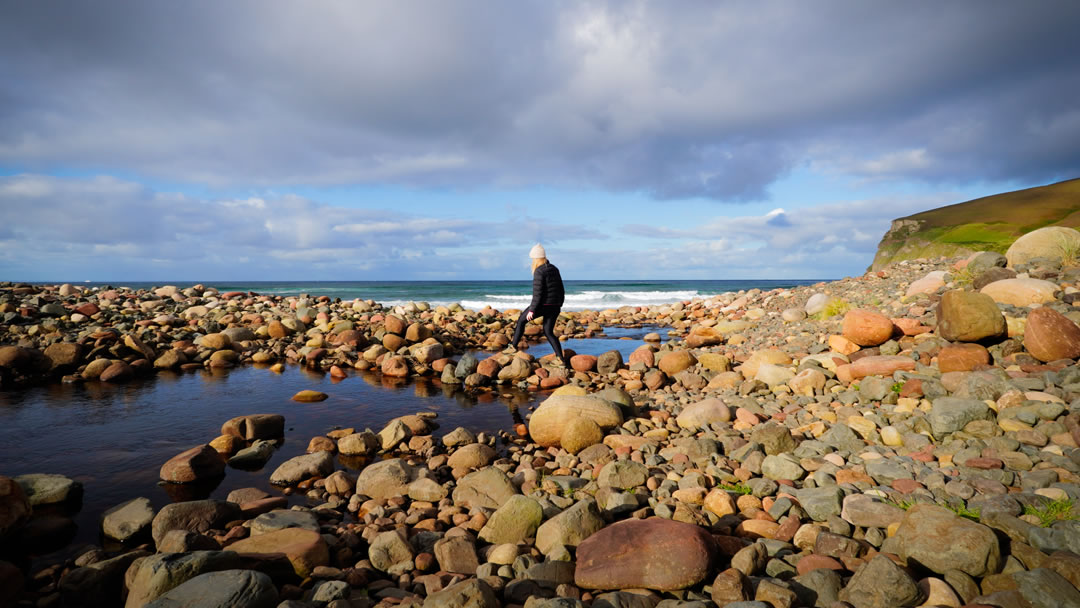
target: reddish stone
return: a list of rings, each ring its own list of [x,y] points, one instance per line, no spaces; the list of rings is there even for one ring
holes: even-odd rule
[[[973,371],[989,364],[990,360],[989,350],[978,344],[963,343],[944,346],[938,354],[938,369],[943,373],[959,371]]]
[[[642,345],[633,351],[628,358],[628,365],[632,366],[636,363],[641,363],[647,367],[655,367],[655,355],[651,348],[646,345]]]
[[[895,326],[906,336],[911,336],[920,335],[932,331],[932,328],[921,324],[917,320],[908,318],[893,318],[892,321]]]
[[[497,376],[500,368],[501,367],[495,357],[490,357],[479,362],[477,369],[477,373],[493,378]]]
[[[841,469],[836,472],[835,478],[838,485],[849,483],[864,482],[872,485],[875,483],[871,477],[861,470],[849,469]]]
[[[664,591],[683,589],[694,585],[705,579],[711,568],[716,548],[714,541],[707,531],[696,525],[654,517],[645,520],[629,519],[608,526],[584,540],[578,547],[574,582],[578,587],[589,589],[643,588]]]
[[[557,388],[563,384],[562,378],[552,377],[543,378],[540,382],[540,388],[545,390]]]
[[[923,396],[922,380],[918,379],[910,379],[903,384],[899,396],[905,398],[919,398]]]
[[[888,317],[873,311],[861,309],[855,309],[846,313],[843,324],[842,335],[855,344],[862,346],[877,346],[889,340],[893,333],[894,327],[892,322]]]
[[[386,357],[381,366],[381,370],[383,375],[391,377],[407,377],[409,373],[409,368],[407,363],[403,357],[399,356]]]
[[[570,359],[571,366],[575,371],[584,372],[593,371],[596,367],[598,357],[591,355],[582,354],[580,355],[576,355]]]
[[[851,364],[849,371],[853,379],[859,379],[869,376],[890,376],[896,371],[913,371],[916,365],[915,361],[909,357],[876,355],[864,357]]]
[[[226,299],[230,299],[244,296],[246,292],[238,291],[229,291],[221,294],[221,298]]]
[[[837,571],[841,571],[845,569],[843,564],[839,560],[825,555],[815,554],[810,554],[800,559],[796,566],[799,575],[803,575],[818,569],[825,569]]]
[[[1043,307],[1034,310],[1028,316],[1024,339],[1024,346],[1033,356],[1043,362],[1080,358],[1080,327],[1063,315],[1050,308]]]
[[[388,315],[384,320],[384,327],[387,332],[401,336],[403,336],[407,328],[405,321],[398,317],[393,315]]]
[[[134,371],[129,364],[123,361],[116,361],[104,370],[99,377],[100,380],[106,382],[121,382],[129,379],[134,375]]]
[[[1000,469],[1004,468],[1004,464],[1002,460],[994,458],[989,458],[982,457],[978,458],[972,458],[965,461],[964,466],[971,468],[982,469],[986,470],[993,469]]]
[[[909,479],[900,478],[893,481],[891,485],[892,488],[902,493],[907,494],[919,489],[923,489],[926,487],[920,482]]]
[[[77,312],[86,316],[91,316],[100,312],[99,308],[95,303],[90,302],[79,305],[75,308],[75,312]]]
[[[189,483],[221,476],[224,472],[225,464],[219,453],[209,445],[202,445],[187,450],[175,456],[166,462],[160,469],[160,478],[165,481],[175,483]]]

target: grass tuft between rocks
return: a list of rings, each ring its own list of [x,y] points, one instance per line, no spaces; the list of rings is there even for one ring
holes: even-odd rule
[[[1043,527],[1049,527],[1057,521],[1066,520],[1075,520],[1080,519],[1080,515],[1074,512],[1075,502],[1071,499],[1059,499],[1046,502],[1039,506],[1029,505],[1025,505],[1023,511],[1023,515],[1033,515],[1039,519],[1039,525]]]

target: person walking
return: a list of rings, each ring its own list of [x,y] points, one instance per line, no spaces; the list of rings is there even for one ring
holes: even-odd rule
[[[538,243],[530,250],[529,255],[532,261],[533,281],[531,303],[518,318],[513,338],[508,350],[515,350],[521,339],[527,322],[537,318],[543,318],[543,331],[557,358],[569,369],[569,360],[564,354],[559,340],[553,330],[565,298],[565,291],[559,270],[547,260],[545,248]]]

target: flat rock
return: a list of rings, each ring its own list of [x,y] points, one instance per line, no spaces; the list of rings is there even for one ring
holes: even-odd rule
[[[81,499],[83,492],[83,487],[82,483],[58,474],[26,474],[15,477],[15,481],[21,488],[30,505],[33,506],[64,503],[70,501],[77,501]]]
[[[334,455],[328,452],[321,451],[310,454],[306,454],[294,457],[284,462],[271,474],[270,483],[274,485],[292,485],[311,477],[325,477],[334,471]]]
[[[130,579],[129,593],[125,604],[126,608],[140,608],[182,584],[205,573],[222,571],[238,568],[241,564],[241,558],[233,551],[194,551],[186,553],[161,553],[149,556],[137,563],[137,568]]]
[[[227,606],[250,608],[274,608],[278,602],[278,591],[268,575],[251,570],[224,570],[199,575],[177,586],[146,605],[146,608],[219,608]]]
[[[977,420],[989,420],[992,416],[991,410],[985,402],[975,399],[969,399],[953,397],[941,397],[934,400],[931,411],[928,417],[935,438],[942,438],[946,435],[963,429],[968,423]]]
[[[102,530],[106,537],[121,541],[127,541],[149,530],[154,517],[154,510],[149,499],[142,497],[138,497],[115,506],[105,511],[102,520]]]
[[[206,532],[213,529],[223,529],[226,523],[241,518],[240,507],[234,503],[213,499],[200,500],[172,503],[162,507],[152,521],[152,535],[155,543],[160,541],[168,531],[176,529],[200,533]]]
[[[319,532],[300,528],[283,528],[240,540],[228,546],[229,550],[239,553],[281,553],[286,555],[296,574],[302,578],[309,576],[315,567],[329,565],[330,561],[329,548]]]
[[[578,547],[574,582],[579,587],[587,589],[609,589],[642,588],[666,591],[688,588],[704,580],[710,571],[715,551],[715,545],[710,534],[700,526],[654,517],[645,520],[629,519],[612,524],[585,539]]]
[[[905,514],[894,537],[898,554],[910,564],[917,564],[941,575],[955,569],[974,577],[980,577],[998,572],[1002,562],[1001,550],[997,536],[989,527],[961,518],[945,508],[934,505],[918,504],[910,508]]]
[[[308,511],[302,511],[279,509],[264,513],[251,520],[250,525],[251,536],[256,536],[283,529],[292,528],[297,528],[316,532],[320,530],[318,521],[315,515]]]

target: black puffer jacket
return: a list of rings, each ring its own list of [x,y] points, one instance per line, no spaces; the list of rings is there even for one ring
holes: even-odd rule
[[[553,306],[560,307],[564,304],[565,294],[564,287],[559,270],[552,263],[546,263],[536,268],[533,275],[532,300],[528,309],[535,310],[540,306]]]

